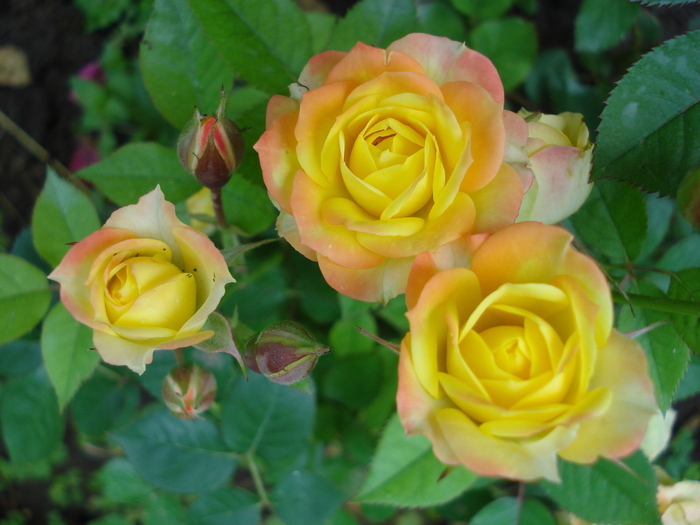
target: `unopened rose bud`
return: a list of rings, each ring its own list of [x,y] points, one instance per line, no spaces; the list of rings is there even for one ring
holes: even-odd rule
[[[291,384],[306,378],[314,367],[320,356],[329,352],[331,347],[320,344],[308,330],[301,324],[290,321],[283,321],[270,325],[257,335],[250,338],[246,344],[244,354],[244,361],[251,371],[262,374],[274,382],[281,384]]]
[[[174,367],[164,379],[161,392],[163,400],[166,405],[175,416],[185,419],[193,419],[199,414],[207,410],[216,398],[217,386],[214,375],[208,370],[191,362]]]
[[[522,110],[517,113],[527,121],[528,131],[527,143],[524,149],[529,158],[530,168],[534,176],[533,183],[523,198],[517,221],[535,221],[551,224],[557,223],[577,211],[589,195],[593,185],[588,183],[592,160],[593,146],[589,141],[589,132],[581,114],[568,112],[555,115],[535,113]]]
[[[178,139],[177,148],[179,160],[186,170],[195,176],[202,185],[210,189],[218,189],[224,186],[229,180],[232,174],[240,164],[244,150],[244,142],[240,130],[235,123],[225,116],[225,108],[226,96],[222,89],[220,104],[214,116],[202,116],[196,107],[194,115],[183,130]]]
[[[677,201],[681,211],[683,218],[696,228],[700,230],[700,166],[689,171],[684,178],[679,187],[677,195]]]

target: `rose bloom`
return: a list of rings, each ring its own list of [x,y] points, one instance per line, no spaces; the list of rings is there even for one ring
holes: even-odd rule
[[[78,321],[92,328],[94,345],[104,361],[116,365],[124,365],[141,374],[157,349],[174,349],[197,344],[211,337],[215,332],[202,329],[208,317],[215,309],[224,293],[225,285],[234,281],[220,252],[206,235],[178,220],[173,205],[165,200],[162,191],[158,187],[139,200],[138,204],[124,207],[114,212],[101,229],[74,245],[49,277],[61,284],[60,294],[62,303]]]
[[[423,34],[411,34],[382,49],[359,43],[349,52],[327,51],[312,58],[301,73],[298,83],[290,86],[291,97],[273,96],[267,108],[267,130],[256,144],[268,192],[280,210],[277,229],[299,252],[316,261],[329,284],[343,294],[365,301],[386,301],[403,291],[415,255],[445,246],[470,233],[493,232],[515,221],[524,193],[532,181],[523,149],[528,133],[524,119],[503,109],[504,95],[502,83],[493,64],[485,56],[449,39]]]
[[[429,253],[419,255],[412,269],[407,288],[409,331],[401,344],[397,409],[407,434],[421,433],[430,439],[436,456],[446,464],[460,464],[483,476],[496,476],[519,480],[549,479],[558,482],[557,457],[580,464],[591,464],[601,457],[613,459],[629,455],[640,445],[656,405],[644,352],[636,342],[612,328],[613,309],[606,278],[593,260],[571,248],[572,235],[562,228],[524,221],[489,236],[471,256],[470,268],[443,269],[446,260]]]

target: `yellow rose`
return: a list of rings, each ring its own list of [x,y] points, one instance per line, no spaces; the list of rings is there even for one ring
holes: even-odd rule
[[[523,480],[546,479],[558,481],[557,458],[588,465],[600,458],[621,458],[638,448],[656,405],[645,357],[640,345],[612,328],[613,310],[607,280],[593,260],[571,248],[571,234],[562,228],[524,221],[489,236],[473,254],[469,268],[441,269],[444,261],[427,252],[416,258],[406,289],[410,330],[402,342],[399,372],[398,412],[407,432],[424,434],[431,440],[437,458],[448,464],[460,464],[481,475]]]
[[[208,317],[218,305],[227,283],[234,282],[222,255],[206,235],[178,220],[173,205],[165,200],[162,191],[158,188],[139,199],[138,204],[124,207],[114,212],[102,228],[73,246],[49,277],[61,284],[61,301],[77,320],[93,329],[93,342],[104,361],[116,365],[124,365],[141,374],[157,349],[173,349],[197,344],[211,337],[214,332],[201,330]]]
[[[269,194],[280,210],[277,230],[300,252],[318,263],[328,283],[344,295],[367,301],[387,300],[404,291],[411,263],[420,252],[433,251],[472,233],[493,232],[515,221],[526,185],[530,184],[531,174],[525,169],[517,172],[506,160],[506,144],[516,158],[527,137],[527,132],[520,144],[509,128],[526,127],[522,118],[503,109],[503,87],[494,65],[485,57],[456,41],[425,34],[411,34],[389,45],[386,50],[359,43],[349,52],[326,51],[310,59],[297,83],[290,86],[291,97],[274,96],[267,108],[267,130],[256,145]]]

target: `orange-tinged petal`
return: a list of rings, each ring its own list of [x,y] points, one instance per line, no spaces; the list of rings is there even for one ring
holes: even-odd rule
[[[369,81],[383,73],[389,71],[397,72],[402,71],[422,73],[422,68],[414,59],[403,53],[393,53],[358,42],[329,72],[325,80],[326,85],[337,82],[351,82],[357,84],[361,84]]]
[[[300,169],[296,154],[296,148],[297,142],[294,134],[299,112],[287,112],[272,123],[254,146],[259,156],[264,181],[271,198],[283,209],[287,212],[291,211],[289,202],[295,173]]]
[[[385,304],[391,299],[404,292],[413,258],[385,259],[376,266],[365,269],[355,269],[342,266],[321,255],[318,255],[319,267],[329,285],[339,292],[352,298],[363,301],[372,302],[378,301]]]
[[[316,251],[302,244],[296,222],[293,216],[281,209],[276,222],[276,229],[279,235],[289,242],[297,251],[312,261],[317,261]]]
[[[299,76],[299,84],[310,90],[315,89],[323,85],[328,74],[348,53],[330,50],[316,55],[309,60]]]
[[[609,408],[599,417],[590,419],[581,423],[576,440],[560,452],[561,457],[569,461],[589,464],[595,462],[600,456],[610,459],[614,459],[627,456],[638,447],[646,432],[649,420],[656,410],[656,404],[651,381],[648,375],[646,358],[644,352],[637,342],[613,330],[606,345],[599,352],[595,370],[590,382],[590,389],[604,388],[609,390],[612,395]]]
[[[503,163],[497,173],[494,179],[484,187],[471,194],[476,210],[476,219],[473,229],[474,233],[493,233],[513,223],[518,215],[524,192],[522,181],[515,170],[510,165]]]
[[[409,55],[418,61],[428,76],[439,85],[456,80],[474,82],[487,90],[496,101],[502,103],[504,99],[503,87],[496,68],[487,57],[466,47],[464,44],[442,37],[419,33],[412,33],[391,44],[387,49],[400,51]]]
[[[298,112],[299,108],[299,102],[291,98],[280,95],[273,95],[268,103],[266,110],[266,129],[269,129],[278,118],[287,113],[294,112]]]

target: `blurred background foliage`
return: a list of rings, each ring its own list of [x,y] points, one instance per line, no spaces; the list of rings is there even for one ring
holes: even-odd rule
[[[49,341],[38,327],[16,340],[8,330],[0,347],[0,524],[126,525],[255,523],[305,525],[511,523],[513,486],[442,468],[423,442],[412,441],[409,464],[393,466],[391,452],[405,442],[394,418],[397,356],[355,331],[356,325],[397,344],[407,329],[402,297],[382,306],[341,297],[326,285],[317,267],[283,242],[273,242],[246,253],[232,270],[239,283],[229,288],[220,309],[256,330],[283,319],[299,320],[334,350],[320,359],[307,392],[285,389],[256,376],[246,383],[230,356],[189,351],[192,359],[212,369],[220,385],[217,400],[205,419],[193,424],[173,418],[160,403],[160,384],[175,362],[171,352],[158,352],[143,376],[89,359],[75,363],[75,376],[62,392],[53,387],[43,363],[52,344],[76,344],[87,336],[79,328],[63,333],[63,341]],[[205,114],[215,111],[220,84],[229,88],[227,115],[246,130],[247,150],[243,164],[224,193],[228,218],[246,243],[275,238],[275,212],[266,195],[252,145],[264,129],[265,108],[270,94],[283,93],[310,55],[327,48],[348,50],[358,39],[381,47],[414,30],[460,40],[491,58],[504,81],[507,108],[553,113],[582,112],[594,138],[607,97],[632,64],[654,47],[675,36],[700,27],[700,8],[695,4],[649,6],[624,0],[429,0],[299,1],[300,10],[281,0],[262,2],[274,11],[262,30],[280,36],[288,76],[265,74],[267,64],[247,62],[223,43],[227,25],[207,26],[206,10],[217,2],[172,0],[9,0],[0,10],[8,43],[25,47],[34,83],[27,88],[0,87],[0,107],[93,189],[88,195],[100,218],[77,218],[99,225],[117,206],[131,203],[159,182],[184,219],[188,217],[185,200],[199,188],[174,160],[172,149],[180,129],[192,115],[192,99]],[[685,293],[674,288],[673,275],[685,271],[685,283],[699,283],[700,234],[682,219],[673,199],[640,192],[621,182],[602,181],[567,225],[616,282],[633,272],[640,280],[637,289],[648,295]],[[50,213],[58,194],[73,198],[64,181],[51,174],[43,194],[44,174],[9,136],[0,136],[2,249],[47,272],[57,262],[48,233],[31,229],[32,213]],[[688,348],[684,359],[664,369],[674,386],[665,390],[663,402],[680,410],[672,444],[658,463],[674,478],[700,479],[697,396],[700,385],[700,361],[693,356],[686,371]],[[528,485],[520,524],[554,525],[555,495],[539,485]],[[620,311],[620,328],[631,331],[657,320],[657,313]],[[675,344],[675,330],[650,333],[644,344],[649,352]],[[52,63],[38,61],[43,37],[68,50]],[[53,292],[47,325],[67,322]],[[262,512],[259,499],[261,482],[276,513]],[[42,34],[51,20],[67,35]],[[17,273],[32,278],[30,269],[18,268]],[[9,308],[1,291],[0,309]],[[240,1],[243,11],[255,3]],[[47,99],[37,93],[51,89]]]

